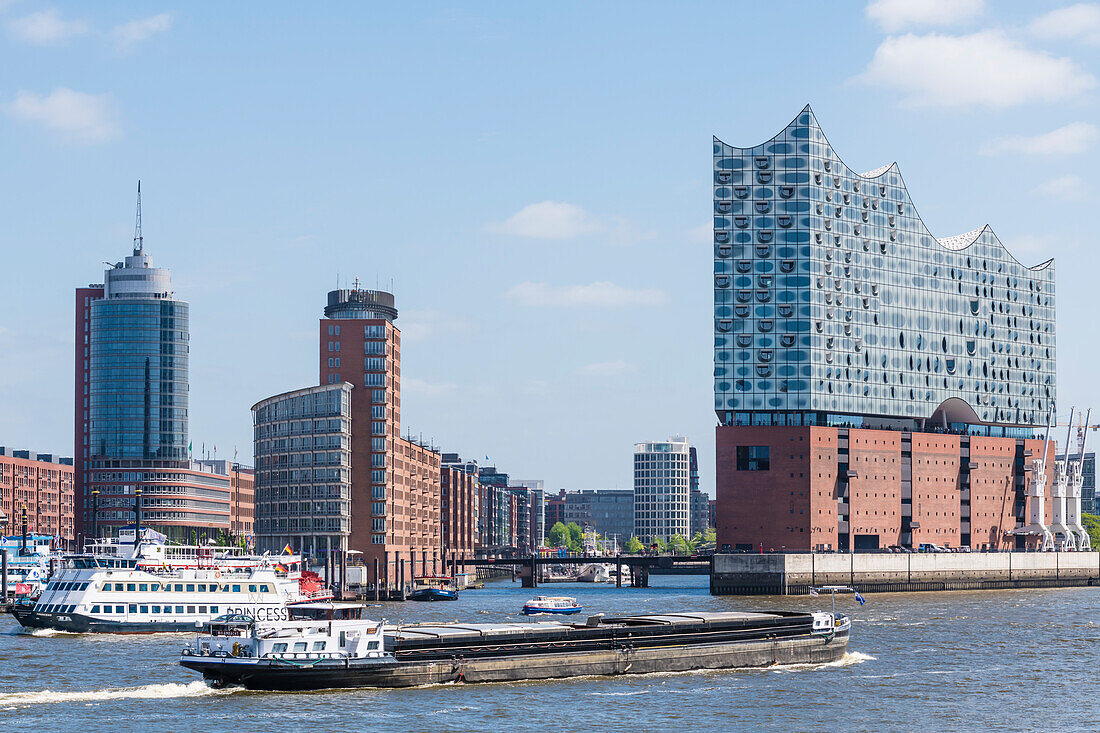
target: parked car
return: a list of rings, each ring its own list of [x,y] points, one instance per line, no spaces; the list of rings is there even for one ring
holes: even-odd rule
[[[949,552],[947,548],[931,543],[919,543],[918,552],[932,552],[936,553]]]

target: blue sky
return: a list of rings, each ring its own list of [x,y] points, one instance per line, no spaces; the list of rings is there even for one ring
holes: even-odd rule
[[[265,396],[317,382],[317,325],[328,290],[352,280],[395,290],[403,335],[403,417],[406,428],[464,456],[490,460],[518,478],[544,478],[549,489],[630,487],[632,443],[684,433],[699,447],[704,489],[713,492],[711,135],[745,147],[769,138],[809,102],[837,151],[856,170],[897,160],[925,223],[940,237],[990,224],[1015,255],[1029,264],[1057,258],[1059,405],[1100,405],[1097,381],[1096,260],[1090,215],[1099,192],[1087,169],[1097,163],[1100,4],[964,0],[772,3],[507,3],[390,5],[273,3],[47,3],[0,0],[0,238],[5,274],[0,292],[0,445],[66,453],[72,450],[73,288],[102,279],[102,261],[122,259],[131,245],[135,182],[143,180],[146,249],[172,271],[177,295],[191,303],[191,437],[228,455],[251,456],[250,405]]]

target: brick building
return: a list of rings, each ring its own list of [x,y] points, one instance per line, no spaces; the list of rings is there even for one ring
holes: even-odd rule
[[[975,549],[1035,546],[1051,539],[1049,529],[1026,520],[1042,491],[1035,474],[1053,476],[1053,444],[1040,439],[1055,402],[1054,261],[1028,267],[1015,260],[988,226],[945,239],[932,236],[918,214],[895,164],[860,175],[836,155],[808,106],[775,137],[753,148],[739,148],[714,139],[714,407],[719,423],[716,433],[716,517],[719,549],[861,549],[926,543]]]
[[[72,458],[63,458],[50,454],[39,454],[32,451],[8,449],[0,446],[0,507],[5,518],[0,533],[14,534],[21,531],[22,514],[25,507],[28,532],[50,535],[66,546],[75,549],[74,492],[74,467]]]
[[[441,502],[442,552],[445,563],[450,563],[457,558],[467,559],[473,557],[478,541],[477,529],[478,523],[478,481],[476,472],[465,471],[461,465],[445,462],[441,470]]]

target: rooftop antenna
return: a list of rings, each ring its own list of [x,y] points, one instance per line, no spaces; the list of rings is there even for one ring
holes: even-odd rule
[[[141,197],[140,178],[137,187],[137,198],[136,213],[135,230],[133,252],[135,256],[142,254],[143,250],[143,241],[141,217]]]

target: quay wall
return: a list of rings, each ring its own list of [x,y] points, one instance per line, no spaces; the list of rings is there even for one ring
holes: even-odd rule
[[[915,554],[861,553],[722,554],[714,556],[710,586],[713,595],[805,595],[811,586],[832,585],[850,585],[862,592],[890,592],[995,589],[1032,587],[1064,587],[1100,584],[1100,552],[1039,553],[1035,552],[919,553]]]

